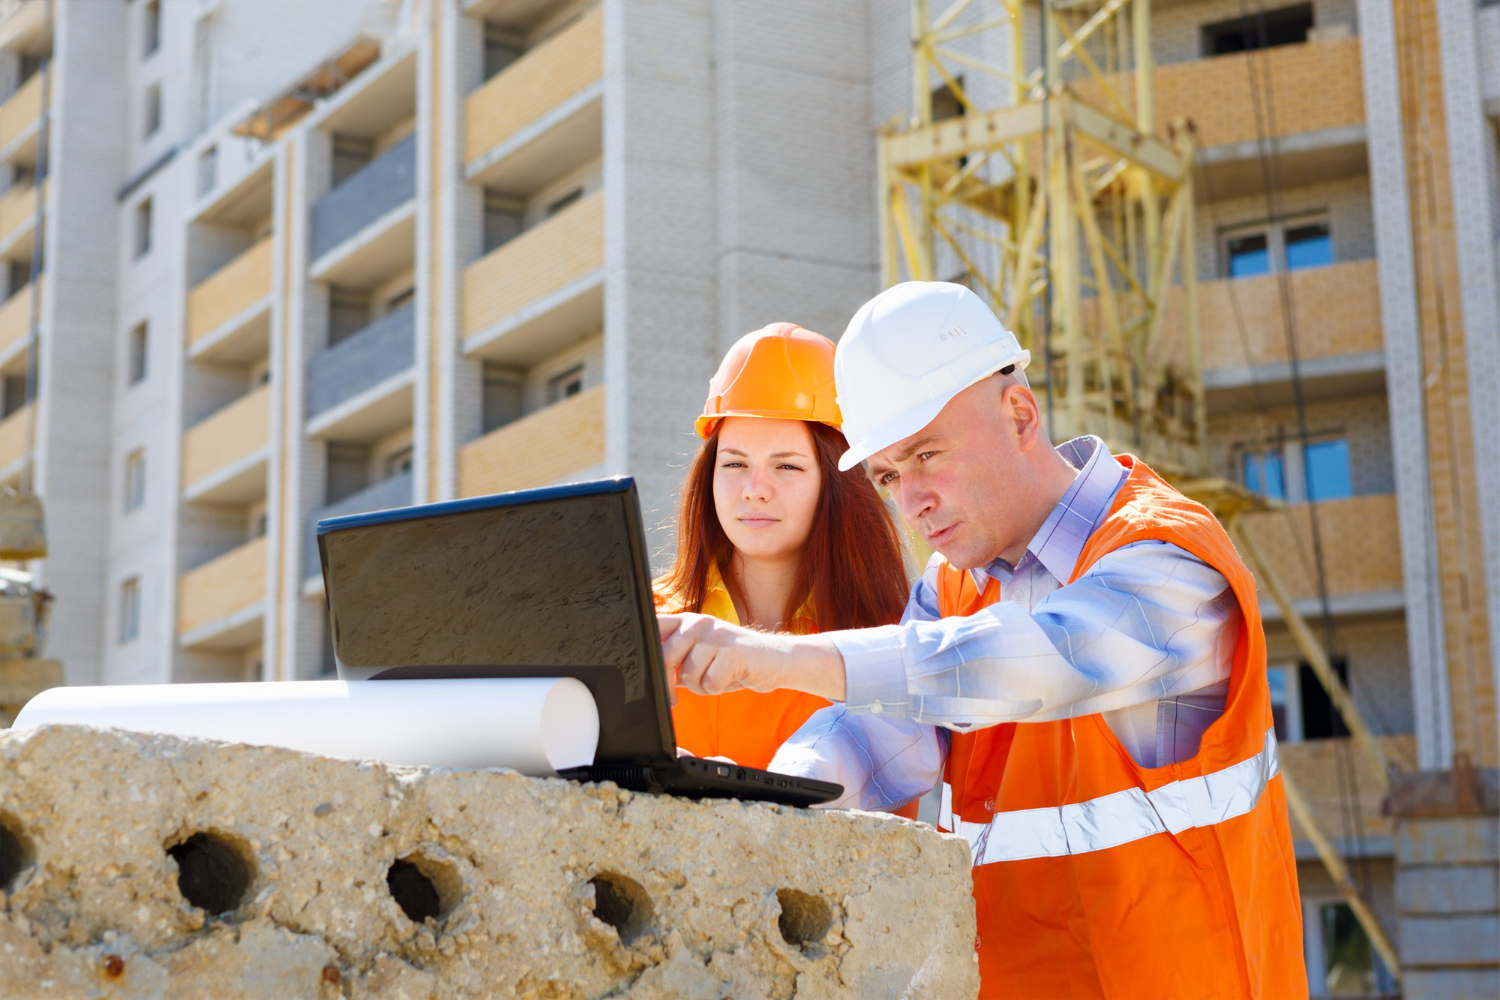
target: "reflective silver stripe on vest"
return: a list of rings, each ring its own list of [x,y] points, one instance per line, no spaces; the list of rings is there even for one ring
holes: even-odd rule
[[[943,807],[939,816],[970,843],[974,865],[1071,855],[1105,850],[1163,832],[1175,834],[1191,828],[1211,826],[1250,812],[1258,803],[1270,780],[1280,772],[1274,730],[1267,731],[1261,752],[1244,761],[1205,775],[1174,781],[1148,792],[1136,787],[1074,804],[996,813],[990,823],[968,822],[951,815],[951,790],[945,782]]]

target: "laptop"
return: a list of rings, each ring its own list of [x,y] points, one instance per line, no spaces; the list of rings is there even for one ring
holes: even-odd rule
[[[589,686],[599,710],[600,734],[594,765],[566,770],[563,776],[580,781],[613,781],[623,788],[693,797],[735,797],[806,806],[840,797],[841,785],[715,761],[677,756],[666,674],[655,614],[639,499],[632,478],[617,478],[324,519],[317,523],[317,537],[339,675],[344,680],[392,681],[414,679],[572,676]]]

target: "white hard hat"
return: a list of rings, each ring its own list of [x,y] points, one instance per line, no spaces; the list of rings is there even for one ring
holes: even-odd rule
[[[844,472],[878,452],[922,429],[960,392],[1007,366],[1026,367],[1031,357],[982,300],[967,287],[953,283],[912,281],[895,285],[868,301],[852,319],[837,347],[835,359],[836,398],[843,415],[843,432],[850,445],[838,463]]]

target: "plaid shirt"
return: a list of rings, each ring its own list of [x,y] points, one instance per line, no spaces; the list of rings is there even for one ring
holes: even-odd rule
[[[991,578],[1001,579],[1002,601],[971,616],[942,618],[937,607],[937,555],[915,586],[901,625],[828,633],[843,654],[848,680],[846,703],[817,712],[779,751],[770,769],[842,783],[847,794],[831,805],[872,809],[899,805],[928,791],[940,778],[950,730],[964,731],[1007,722],[1042,722],[1100,713],[1128,751],[1144,766],[1160,766],[1193,756],[1204,731],[1223,711],[1240,611],[1224,576],[1184,550],[1163,541],[1138,542],[1106,554],[1076,581],[1068,585],[1087,540],[1106,516],[1126,473],[1098,438],[1083,436],[1057,449],[1080,472],[1014,567],[1000,559],[971,572],[981,593]]]

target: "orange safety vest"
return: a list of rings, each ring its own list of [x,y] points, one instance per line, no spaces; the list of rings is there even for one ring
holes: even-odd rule
[[[1266,670],[1266,651],[1254,580],[1219,523],[1203,506],[1184,497],[1132,455],[1116,458],[1129,471],[1109,512],[1080,555],[1071,583],[1105,554],[1134,542],[1159,539],[1179,546],[1218,570],[1229,582],[1243,614],[1223,716],[1207,729],[1195,757],[1151,769],[1137,765],[1099,714],[1052,722],[1004,724],[953,736],[944,776],[940,828],[965,835],[972,851],[982,997],[1307,997],[1296,866],[1277,758]],[[996,578],[979,594],[970,573],[942,565],[937,595],[942,616],[969,616],[1002,599]]]
[[[747,766],[766,770],[779,747],[804,724],[813,713],[831,704],[824,698],[788,689],[760,692],[744,690],[713,696],[700,695],[679,687],[672,717],[677,744],[697,757],[723,756]],[[733,603],[717,571],[711,573],[702,612],[738,625],[739,621]],[[810,634],[820,631],[809,602],[799,608],[788,630],[796,634]],[[917,801],[890,811],[910,819],[917,819]]]

